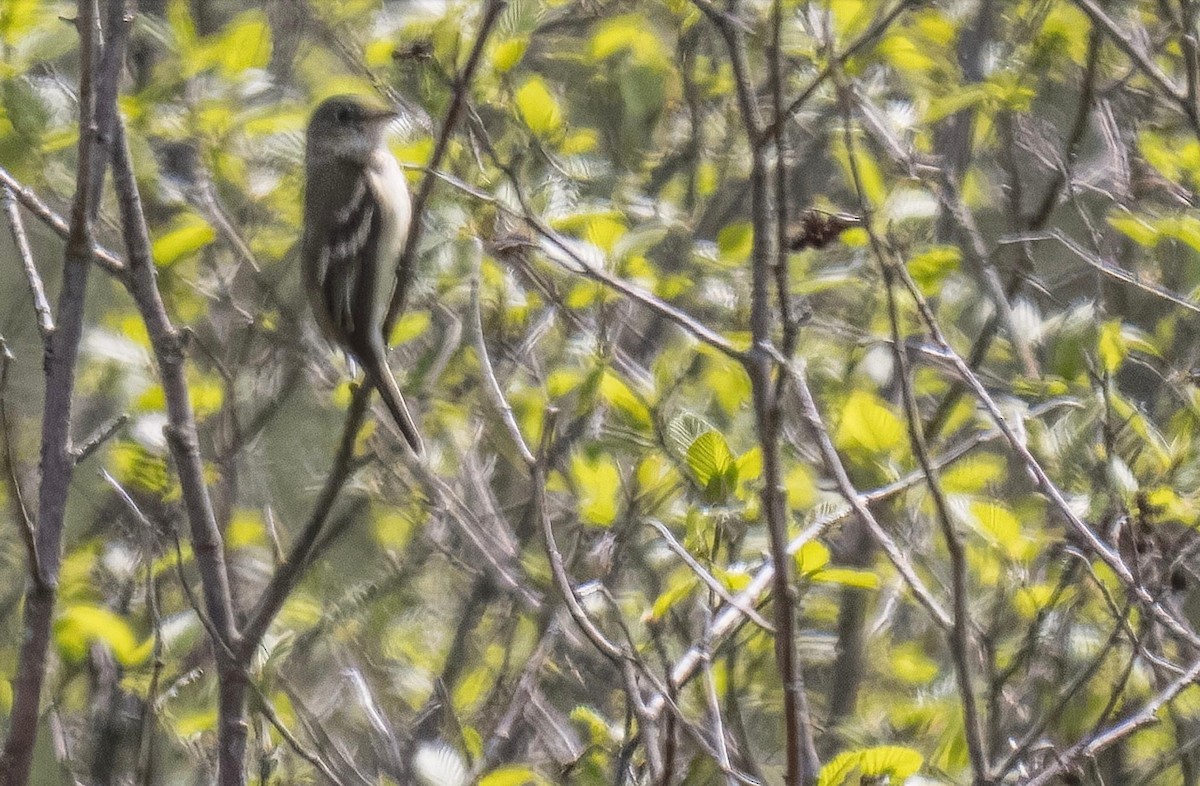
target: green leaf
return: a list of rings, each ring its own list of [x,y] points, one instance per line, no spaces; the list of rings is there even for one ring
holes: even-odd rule
[[[184,213],[176,218],[169,229],[153,241],[152,252],[156,264],[160,267],[168,267],[183,259],[187,258],[212,242],[216,236],[214,228],[200,216],[194,213]]]
[[[270,25],[265,14],[259,10],[248,10],[235,16],[211,45],[214,49],[215,63],[220,73],[227,78],[232,78],[251,68],[263,68],[269,63],[272,52],[272,37]]]
[[[479,786],[540,786],[540,784],[547,783],[537,772],[528,767],[517,765],[512,765],[499,768],[482,777],[479,781]]]
[[[6,0],[0,6],[0,41],[9,46],[13,46],[20,42],[24,36],[30,32],[38,20],[40,0]]]
[[[591,460],[581,454],[576,454],[571,461],[571,475],[579,492],[579,502],[580,518],[584,523],[603,527],[611,525],[615,519],[618,511],[618,496],[621,484],[619,470],[614,460],[603,454]]]
[[[1002,481],[1005,475],[1006,467],[1004,459],[994,454],[982,453],[968,456],[958,461],[942,472],[941,484],[947,493],[978,493],[984,490],[990,485]]]
[[[783,483],[786,493],[789,507],[793,510],[802,510],[811,507],[816,499],[816,484],[811,471],[806,465],[798,464],[787,471],[783,479]]]
[[[933,246],[910,258],[907,263],[908,271],[925,295],[933,295],[939,290],[946,276],[959,268],[961,261],[961,251],[956,246]]]
[[[532,76],[524,82],[516,92],[515,99],[518,111],[529,129],[539,136],[549,136],[560,130],[563,124],[562,111],[557,100],[540,77]]]
[[[628,53],[635,64],[662,69],[668,67],[667,60],[663,54],[664,48],[663,42],[653,33],[654,27],[645,17],[637,14],[629,14],[608,19],[598,25],[591,41],[589,55],[595,61],[604,60],[622,53]]]
[[[422,335],[428,328],[431,322],[429,311],[412,311],[404,314],[397,322],[391,334],[389,344],[395,346],[405,343]]]
[[[843,407],[835,438],[838,448],[870,456],[893,451],[902,444],[905,436],[905,427],[901,421],[876,394],[860,390],[852,393]]]
[[[818,541],[809,541],[800,547],[793,557],[798,575],[803,576],[811,575],[825,568],[831,560],[831,554],[828,547]]]
[[[722,260],[731,263],[740,263],[749,258],[753,245],[753,228],[749,222],[742,221],[730,224],[721,229],[717,237],[717,247]]]
[[[659,621],[673,608],[679,603],[689,597],[694,588],[698,586],[698,580],[689,573],[674,581],[655,599],[648,617],[648,621],[655,622]]]
[[[976,500],[971,503],[970,510],[983,535],[1012,559],[1018,560],[1032,555],[1036,550],[1028,537],[1024,534],[1019,520],[1013,512],[1000,503],[984,500]]]
[[[54,636],[59,649],[67,659],[79,660],[85,657],[90,646],[96,643],[106,645],[118,662],[125,666],[135,666],[145,661],[152,651],[152,638],[140,645],[130,625],[125,619],[106,608],[93,605],[79,604],[65,607],[54,623]]]
[[[491,61],[494,69],[499,73],[507,73],[519,63],[525,54],[528,44],[528,38],[514,38],[499,42],[493,47],[491,54]]]
[[[916,685],[926,684],[934,679],[939,673],[939,668],[937,662],[930,658],[914,643],[906,643],[895,646],[889,656],[890,674],[909,684]]]
[[[1100,328],[1097,348],[1103,368],[1109,374],[1115,373],[1128,355],[1128,348],[1122,334],[1122,326],[1120,320],[1113,319],[1106,322]]]
[[[1111,214],[1106,218],[1107,223],[1131,239],[1140,246],[1147,247],[1152,247],[1158,243],[1160,236],[1158,228],[1135,214],[1125,213],[1121,215]]]
[[[637,425],[648,430],[651,425],[651,414],[649,409],[625,382],[610,369],[606,369],[602,372],[599,388],[599,397],[625,415]]]
[[[877,575],[869,571],[847,568],[825,568],[813,574],[810,580],[817,583],[824,583],[864,589],[878,589],[881,581]]]
[[[897,746],[880,746],[843,752],[832,759],[822,768],[817,781],[817,786],[857,786],[859,779],[889,778],[889,782],[899,784],[919,771],[923,763],[923,756],[913,749]]]
[[[863,197],[875,206],[882,205],[887,198],[887,188],[881,171],[874,157],[860,144],[854,146],[853,169],[848,147],[839,139],[832,147],[832,153],[842,168],[845,181],[850,189],[856,188],[855,174],[861,187]]]
[[[724,436],[716,430],[711,430],[702,434],[692,442],[687,451],[686,461],[703,492],[706,501],[714,503],[727,499],[737,485],[738,473],[737,463],[729,448]]]

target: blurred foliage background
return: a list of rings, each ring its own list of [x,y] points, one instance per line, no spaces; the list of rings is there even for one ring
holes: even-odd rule
[[[793,557],[797,639],[822,783],[1026,783],[1069,752],[1062,783],[1194,784],[1199,780],[1200,692],[1193,686],[1163,694],[1200,654],[1145,610],[1150,596],[1184,621],[1195,619],[1200,407],[1195,382],[1200,246],[1196,9],[1192,0],[931,0],[745,0],[716,8],[675,0],[509,0],[491,34],[432,189],[407,309],[392,333],[392,366],[420,416],[440,497],[405,456],[385,414],[359,434],[356,466],[313,565],[271,628],[251,665],[249,772],[254,783],[326,783],[314,755],[345,784],[783,783],[785,734],[773,635],[751,620],[711,637],[712,620],[761,572],[769,547],[761,506],[763,457],[750,380],[741,365],[669,318],[578,270],[587,264],[675,306],[740,350],[750,346],[753,158],[736,89],[741,79],[780,132],[785,218],[800,227],[804,209],[865,217],[828,245],[783,253],[782,304],[832,442],[891,542],[848,513],[795,394],[780,396],[781,471],[792,538],[818,524]],[[237,608],[248,611],[306,520],[332,460],[351,395],[351,368],[316,337],[298,281],[304,123],[313,104],[332,93],[378,93],[406,108],[391,144],[417,188],[480,23],[481,4],[460,1],[148,0],[139,7],[120,99],[151,228],[159,285],[173,320],[188,328],[187,367]],[[163,432],[165,405],[140,317],[119,283],[93,275],[72,429],[78,441],[118,415],[129,417],[75,475],[33,783],[212,783],[218,718],[211,646],[189,595],[198,582]],[[63,214],[74,191],[79,57],[71,4],[51,0],[0,1],[0,165]],[[973,776],[954,648],[896,559],[947,609],[960,589],[910,433],[881,260],[904,265],[946,336],[1071,507],[1132,571],[1143,597],[1089,550],[959,378],[902,290],[897,315],[921,422],[964,558],[968,680],[981,725],[989,780]],[[28,494],[36,485],[43,380],[40,339],[15,245],[0,236],[0,332],[13,355],[2,393],[15,475]],[[548,446],[548,512],[584,610],[660,682],[604,658],[576,626],[554,584],[526,470],[490,396],[475,334],[481,329],[496,378],[527,441]],[[0,673],[14,676],[28,567],[7,484],[0,551]],[[61,276],[62,240],[27,214],[35,259],[52,298]],[[772,113],[770,63],[777,35],[784,104],[804,98],[785,119]],[[1074,750],[1146,708],[1152,718],[1085,753]],[[703,663],[661,703],[671,671],[692,648]],[[102,246],[123,248],[110,193],[97,232]],[[746,62],[737,63],[707,9],[739,31]],[[13,699],[0,682],[0,729]],[[762,589],[747,602],[773,620]]]

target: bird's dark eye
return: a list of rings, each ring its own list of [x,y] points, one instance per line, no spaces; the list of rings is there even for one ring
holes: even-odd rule
[[[341,108],[336,111],[335,119],[340,123],[345,124],[350,122],[351,118],[349,110],[345,108]]]

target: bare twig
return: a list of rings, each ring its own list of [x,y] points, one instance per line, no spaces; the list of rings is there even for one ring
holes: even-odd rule
[[[871,246],[884,278],[893,353],[897,363],[896,375],[900,384],[910,444],[921,468],[934,505],[935,515],[949,555],[951,578],[951,599],[953,606],[953,622],[947,637],[954,664],[962,710],[967,747],[976,786],[985,786],[993,782],[989,774],[990,761],[971,670],[972,651],[966,554],[961,538],[955,526],[939,475],[931,460],[922,426],[922,419],[912,385],[910,361],[900,328],[900,320],[895,291],[895,263],[884,251],[883,244],[872,223],[871,205],[865,196],[855,153],[849,111],[847,107],[843,125],[843,138],[848,150],[851,174]]]
[[[1187,93],[1172,82],[1169,76],[1162,72],[1149,56],[1137,48],[1129,34],[1122,30],[1104,10],[1092,0],[1072,0],[1092,21],[1096,25],[1107,33],[1109,38],[1120,50],[1126,54],[1137,68],[1168,98],[1181,105],[1185,112],[1190,112]]]
[[[114,125],[113,170],[124,240],[129,260],[128,288],[147,330],[164,390],[168,420],[166,434],[179,476],[192,543],[200,573],[206,611],[220,640],[214,643],[221,687],[219,702],[219,783],[223,786],[238,786],[244,782],[243,763],[246,738],[245,703],[246,678],[226,651],[237,651],[238,639],[223,541],[205,478],[185,365],[184,338],[171,322],[158,289],[148,230],[123,123],[118,120]]]
[[[1,193],[5,212],[18,255],[22,264],[30,291],[40,333],[44,342],[48,342],[50,335],[54,329],[53,318],[41,278],[34,261],[33,255],[15,197],[11,188],[4,186]]]
[[[1129,285],[1138,290],[1194,313],[1200,314],[1200,303],[1189,300],[1166,288],[1152,282],[1142,281],[1135,275],[1111,262],[1098,257],[1061,231],[1055,229],[1043,232],[1029,233],[1020,236],[1002,239],[1001,242],[1028,242],[1051,240],[1058,242],[1086,263],[1105,276]]]
[[[3,453],[0,457],[10,500],[26,551],[26,557],[30,574],[36,583],[43,583],[37,553],[35,524],[27,506],[18,475],[14,449],[12,428],[8,418],[7,401],[7,388],[10,368],[14,359],[4,339],[0,336],[0,438],[3,442]]]
[[[105,150],[116,119],[116,98],[128,31],[121,2],[111,3],[107,40],[101,41],[99,0],[78,0],[76,25],[80,38],[79,138],[75,190],[58,305],[57,328],[51,335],[45,360],[46,380],[42,425],[41,469],[36,536],[37,567],[25,597],[22,641],[13,688],[13,700],[9,720],[9,732],[0,761],[0,785],[24,786],[29,778],[38,726],[42,689],[59,576],[67,499],[75,463],[70,446],[71,411],[79,346],[82,339],[88,276],[94,254],[92,225],[97,215],[106,162]]]
[[[12,193],[15,199],[61,238],[65,240],[69,239],[70,229],[68,222],[50,207],[30,188],[23,184],[0,166],[0,185]],[[108,273],[118,277],[124,274],[125,266],[124,262],[115,252],[93,245],[89,252],[93,259]]]
[[[506,0],[483,0],[483,16],[470,53],[461,73],[456,77],[449,106],[433,151],[427,166],[429,170],[423,178],[412,205],[413,218],[403,251],[397,265],[396,283],[384,322],[384,336],[389,335],[396,320],[405,308],[417,250],[422,233],[424,209],[434,187],[436,180],[429,172],[437,170],[448,149],[449,143],[468,98],[472,82],[487,42],[501,13],[507,5]]]
[[[73,450],[76,464],[81,463],[86,460],[106,442],[114,436],[129,420],[128,414],[122,413],[110,419],[104,423],[78,447]]]
[[[1066,750],[1056,754],[1052,762],[1035,776],[1025,782],[1026,786],[1046,786],[1054,781],[1058,775],[1079,759],[1090,758],[1141,729],[1159,722],[1158,713],[1200,677],[1200,659],[1196,659],[1186,671],[1148,701],[1137,711],[1118,722],[1087,736]]]
[[[675,554],[680,557],[694,574],[715,594],[728,604],[735,607],[749,619],[769,633],[775,634],[775,628],[750,605],[746,605],[737,597],[730,595],[727,589],[700,564],[661,522],[651,518],[646,520],[659,534]]]
[[[771,555],[776,566],[772,598],[776,631],[774,639],[776,663],[783,689],[786,766],[785,782],[790,786],[805,786],[815,782],[819,766],[797,648],[795,631],[796,597],[792,578],[794,567],[786,555],[789,512],[783,487],[779,440],[781,427],[780,390],[771,350],[773,324],[771,290],[773,266],[781,262],[771,245],[784,236],[784,229],[772,223],[782,215],[772,216],[768,165],[763,127],[742,30],[729,22],[732,14],[718,13],[707,2],[698,4],[724,40],[733,71],[735,89],[744,133],[751,146],[750,209],[752,223],[750,328],[753,346],[742,360],[750,379],[757,434],[763,457],[762,507],[769,538]],[[795,339],[788,313],[784,313],[785,334],[789,343]],[[780,75],[776,66],[776,99],[781,99]],[[790,293],[778,292],[783,303]],[[782,121],[777,103],[777,124]],[[785,196],[781,193],[774,196],[780,201]],[[786,285],[786,274],[779,282]]]

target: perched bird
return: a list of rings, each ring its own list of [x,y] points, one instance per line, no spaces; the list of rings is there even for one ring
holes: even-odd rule
[[[398,113],[354,96],[337,96],[324,100],[314,112],[307,127],[306,154],[306,180],[302,264],[306,290],[322,332],[362,366],[370,383],[376,387],[405,439],[417,454],[423,454],[423,442],[387,363],[383,326],[397,265],[409,232],[412,208],[405,177],[385,143],[385,129]]]

